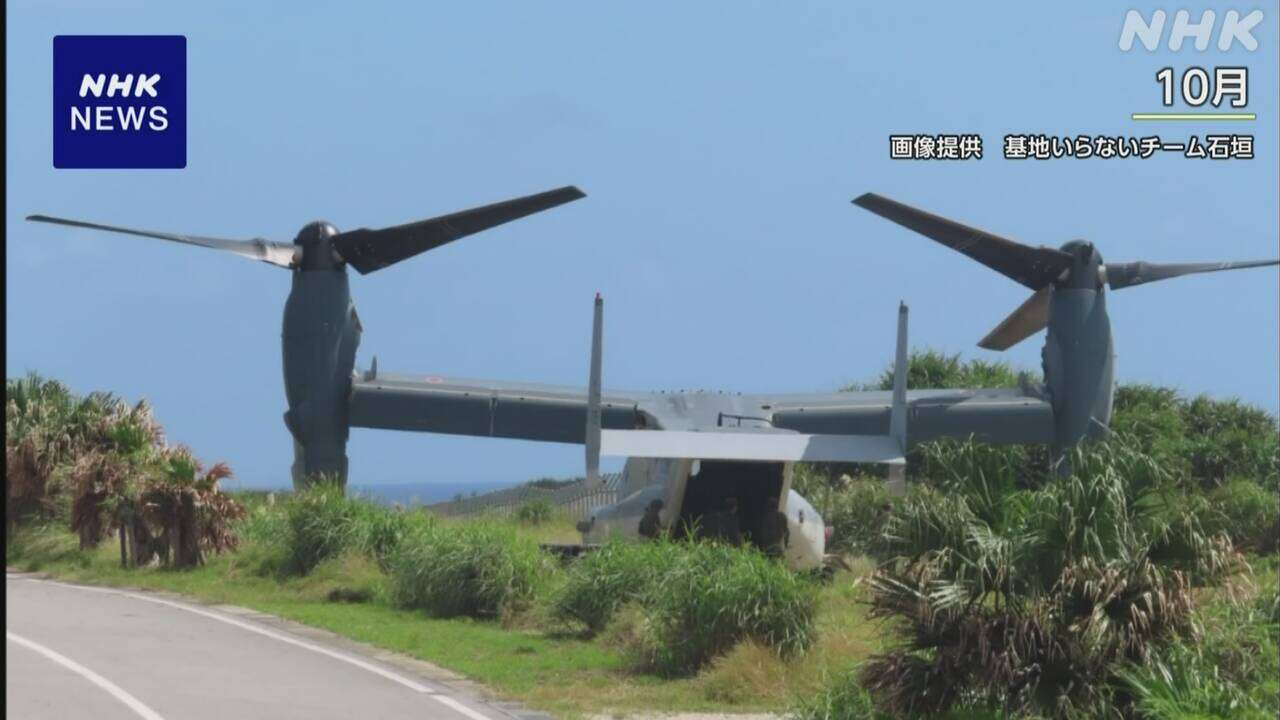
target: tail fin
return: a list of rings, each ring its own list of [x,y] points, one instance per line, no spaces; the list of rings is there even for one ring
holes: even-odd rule
[[[893,391],[889,435],[897,444],[903,455],[901,460],[889,463],[889,477],[888,488],[892,494],[902,494],[905,490],[905,456],[907,448],[907,418],[906,389],[907,375],[909,368],[908,345],[907,339],[909,310],[905,303],[900,302],[898,318],[897,337],[894,368]]]
[[[601,436],[602,422],[601,399],[602,351],[602,324],[603,302],[602,297],[597,293],[594,304],[593,326],[589,375],[585,438],[586,466],[586,477],[588,486],[592,487],[599,482],[599,463],[601,451]]]
[[[905,454],[907,443],[907,433],[906,382],[909,363],[907,337],[909,309],[905,304],[900,302],[898,319],[896,351],[895,356],[892,403],[890,419],[890,434]]]

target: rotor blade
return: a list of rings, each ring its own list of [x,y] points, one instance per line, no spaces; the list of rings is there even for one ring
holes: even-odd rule
[[[199,246],[226,251],[251,259],[258,260],[282,267],[289,268],[295,265],[297,260],[298,247],[292,244],[272,242],[261,239],[245,240],[233,240],[132,229],[89,222],[36,214],[27,216],[28,221],[47,223],[146,237]]]
[[[1044,328],[1048,324],[1050,298],[1052,293],[1052,286],[1046,286],[1033,294],[1008,316],[979,342],[978,346],[988,350],[1004,351]]]
[[[958,251],[1033,290],[1038,290],[1054,282],[1071,264],[1071,255],[1052,248],[1027,246],[911,207],[872,193],[867,193],[853,200],[854,204]]]
[[[461,238],[586,196],[577,187],[567,186],[558,189],[403,225],[377,230],[363,228],[341,233],[333,237],[334,247],[343,259],[362,274],[367,274]]]
[[[1105,278],[1110,287],[1115,290],[1128,287],[1190,274],[1280,265],[1280,259],[1271,260],[1211,263],[1156,263],[1138,262],[1105,264]]]

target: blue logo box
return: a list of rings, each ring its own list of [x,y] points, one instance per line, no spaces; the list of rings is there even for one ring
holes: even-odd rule
[[[55,168],[105,169],[182,168],[186,167],[186,36],[61,36],[53,38],[53,163]]]

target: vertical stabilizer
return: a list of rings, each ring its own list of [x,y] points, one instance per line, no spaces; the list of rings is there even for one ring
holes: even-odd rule
[[[589,487],[600,482],[599,468],[602,418],[601,407],[602,345],[602,324],[603,302],[602,297],[597,293],[594,304],[594,310],[589,379],[585,435],[586,469],[586,477]]]
[[[908,324],[908,306],[900,302],[898,318],[897,340],[894,367],[893,390],[890,423],[890,436],[896,441],[905,454],[907,444],[906,385],[909,362],[907,338]]]
[[[893,391],[890,418],[890,436],[897,444],[903,455],[903,460],[889,464],[889,477],[888,488],[892,494],[902,494],[905,490],[905,456],[907,448],[907,423],[906,384],[909,364],[907,336],[909,311],[905,303],[900,302],[898,317],[897,336],[894,366]]]

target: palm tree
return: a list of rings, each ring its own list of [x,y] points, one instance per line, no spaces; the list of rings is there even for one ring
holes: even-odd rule
[[[999,454],[970,443],[940,444],[926,450],[926,466],[948,469],[933,487],[917,488],[904,500],[887,525],[884,540],[893,557],[878,570],[872,582],[872,615],[905,622],[903,642],[863,664],[860,679],[882,709],[897,715],[940,714],[957,704],[975,704],[1037,714],[1112,713],[1111,687],[1117,670],[1127,663],[1144,661],[1160,642],[1191,631],[1192,582],[1234,570],[1236,555],[1224,537],[1208,537],[1189,510],[1170,511],[1158,501],[1158,490],[1169,482],[1157,464],[1119,441],[1075,451],[1072,476],[1018,477],[1018,463],[1001,461]]]
[[[163,539],[166,560],[175,568],[193,567],[203,562],[203,549],[218,552],[233,548],[237,541],[230,524],[244,515],[243,506],[219,490],[217,483],[233,475],[226,463],[217,463],[206,471],[186,447],[177,446],[165,449],[157,458],[157,472],[153,474],[140,498],[146,509],[146,515]]]
[[[7,380],[6,385],[6,535],[11,535],[17,521],[28,516],[48,517],[57,514],[61,489],[55,482],[55,472],[81,451],[92,429],[113,405],[114,399],[104,394],[92,394],[83,398],[75,396],[61,383],[30,373],[26,377]]]

